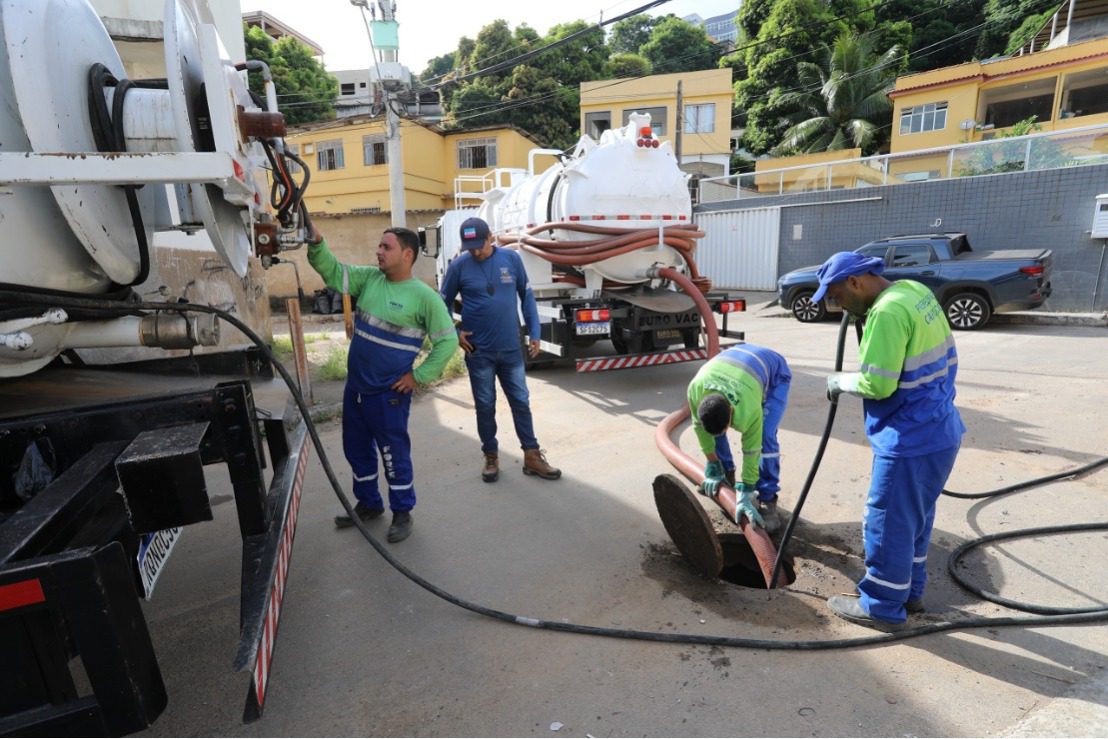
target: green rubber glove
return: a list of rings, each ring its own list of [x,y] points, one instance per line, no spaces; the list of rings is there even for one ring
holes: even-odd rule
[[[704,494],[710,496],[715,496],[719,487],[724,481],[725,473],[721,462],[717,461],[708,461],[705,466],[704,473],[705,478],[700,487]]]
[[[752,523],[764,528],[764,522],[757,508],[757,493],[754,486],[748,485],[744,483],[739,483],[736,487],[736,517],[735,524],[740,525],[742,516],[744,516]]]

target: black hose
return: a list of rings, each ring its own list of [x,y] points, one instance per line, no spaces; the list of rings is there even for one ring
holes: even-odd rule
[[[933,623],[889,633],[843,639],[821,640],[767,640],[738,637],[619,629],[547,620],[508,613],[460,598],[426,580],[394,557],[388,549],[375,538],[354,511],[329,461],[305,400],[287,369],[278,361],[265,341],[243,322],[226,311],[210,306],[181,303],[151,303],[137,302],[128,306],[134,310],[206,313],[218,316],[248,337],[277,371],[288,388],[304,420],[324,471],[339,501],[365,539],[395,569],[416,584],[449,603],[481,615],[508,623],[551,631],[615,638],[750,649],[815,651],[880,645],[925,635],[953,631],[1014,626],[1031,628],[1088,624],[1108,620],[1108,608],[1063,614],[1005,617],[983,617]],[[0,290],[0,302],[20,302],[91,311],[118,312],[119,306],[92,298],[76,298],[52,299],[47,296]],[[1095,528],[1108,528],[1108,524],[1099,524]]]
[[[88,105],[90,124],[97,150],[101,152],[127,152],[126,141],[123,123],[124,118],[123,111],[126,94],[139,85],[127,79],[118,80],[106,66],[99,62],[90,66],[88,74]],[[140,284],[148,278],[150,270],[150,250],[137,193],[142,186],[130,185],[120,185],[124,192],[138,247],[140,265],[135,278],[120,287],[127,287]],[[104,88],[115,86],[111,111],[108,110]]]
[[[775,587],[784,562],[784,554],[791,539],[793,530],[799,520],[800,514],[821,463],[832,429],[838,406],[837,399],[829,403],[828,414],[817,450],[792,515],[781,539],[768,588],[771,590]],[[836,345],[835,372],[841,371],[844,359],[845,337],[850,318],[850,314],[844,310],[840,325]]]

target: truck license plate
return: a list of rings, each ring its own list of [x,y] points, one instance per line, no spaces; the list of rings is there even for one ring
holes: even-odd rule
[[[676,329],[660,329],[655,332],[656,337],[660,339],[670,339],[679,338],[680,332]]]
[[[144,596],[147,600],[151,598],[156,582],[183,530],[180,526],[147,534],[141,535],[137,559],[138,567],[144,591]]]
[[[577,336],[592,335],[606,335],[610,333],[610,321],[602,321],[600,322],[578,322],[574,325]]]

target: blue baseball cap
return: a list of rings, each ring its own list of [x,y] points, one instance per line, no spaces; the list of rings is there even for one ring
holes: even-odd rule
[[[487,223],[482,218],[472,217],[467,219],[461,224],[460,233],[463,249],[475,250],[483,247],[490,233],[490,229]]]
[[[811,298],[813,302],[817,302],[824,297],[830,285],[843,280],[851,276],[858,276],[869,273],[880,275],[884,270],[885,266],[884,259],[877,257],[866,257],[858,253],[845,251],[834,254],[821,265],[817,272],[819,280],[819,286]]]

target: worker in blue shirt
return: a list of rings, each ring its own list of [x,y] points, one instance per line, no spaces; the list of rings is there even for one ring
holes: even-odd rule
[[[562,472],[548,463],[535,436],[520,336],[519,306],[521,305],[529,337],[528,355],[535,357],[539,352],[540,322],[537,306],[519,253],[497,246],[488,224],[483,219],[474,217],[464,221],[460,228],[462,251],[451,263],[443,280],[440,293],[451,310],[456,297],[461,296],[461,322],[458,328],[459,342],[464,351],[476,412],[478,432],[484,456],[482,480],[493,483],[499,476],[495,383],[498,378],[509,403],[517,436],[524,453],[523,473],[556,480]]]
[[[859,372],[833,373],[827,378],[828,397],[835,403],[842,393],[862,398],[866,431],[874,456],[863,524],[866,572],[857,585],[859,597],[833,596],[827,602],[833,613],[847,620],[883,630],[896,630],[906,621],[907,614],[922,611],[928,549],[938,499],[953,467],[965,429],[954,402],[958,358],[954,338],[942,308],[929,288],[913,280],[890,281],[883,277],[884,260],[841,251],[827,260],[818,271],[820,285],[812,299],[815,303],[827,295],[856,317],[866,316],[859,349]]]

